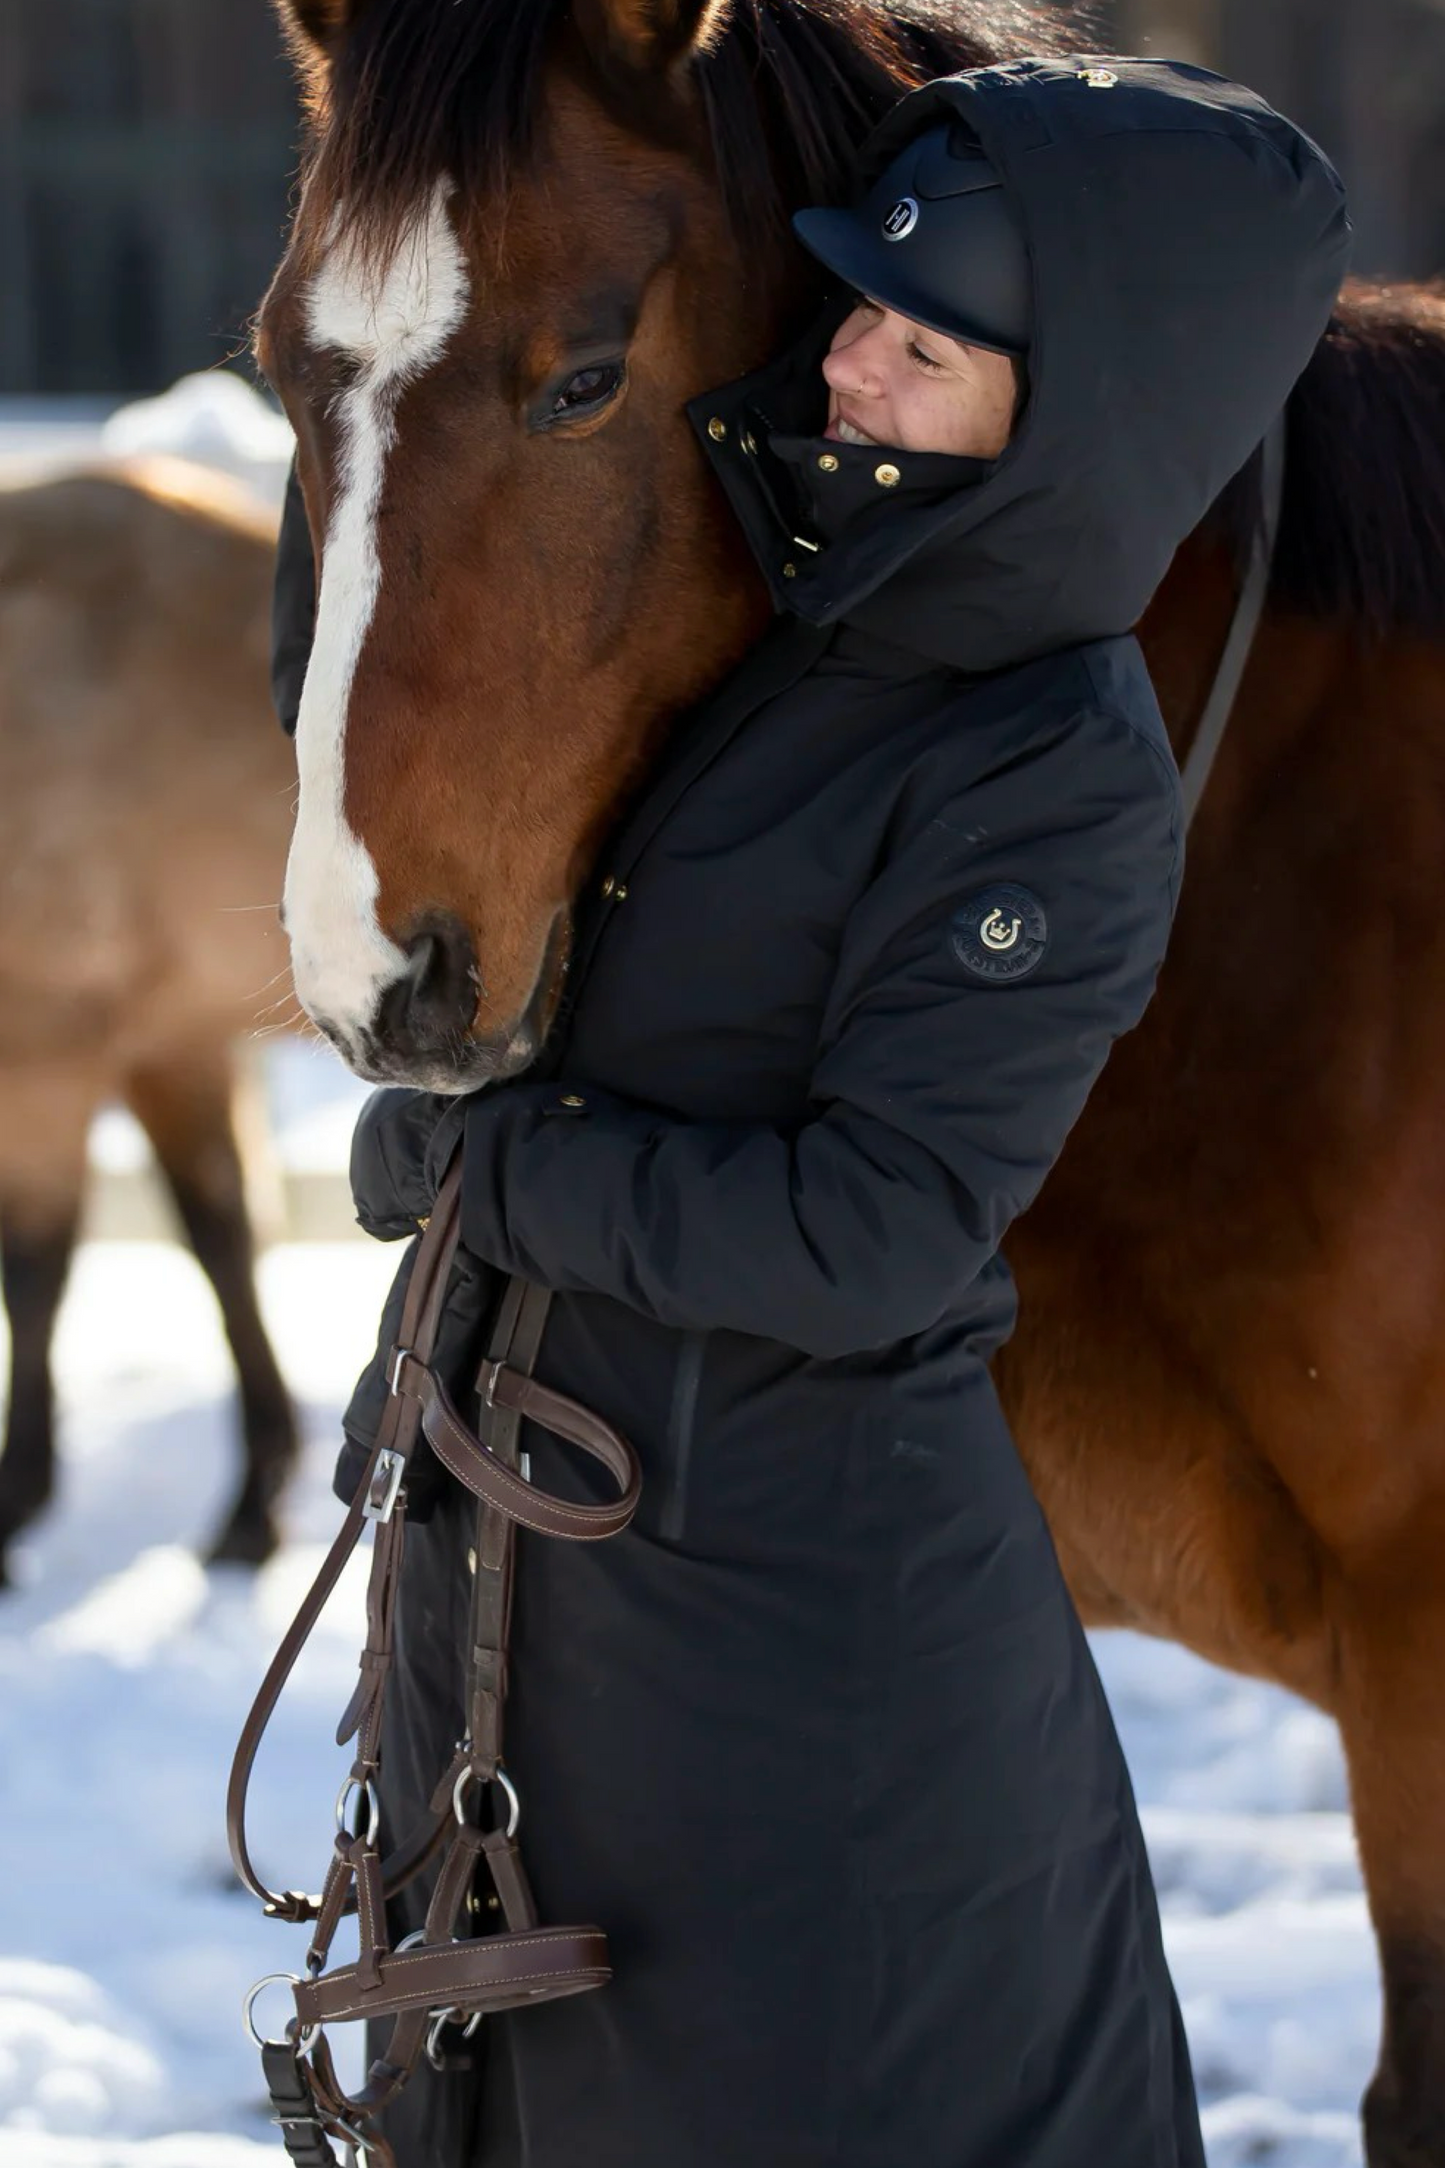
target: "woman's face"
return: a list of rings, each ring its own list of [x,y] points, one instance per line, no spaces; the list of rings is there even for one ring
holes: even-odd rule
[[[1015,371],[1009,356],[970,346],[861,296],[837,332],[821,366],[830,392],[826,436],[845,442],[983,458],[996,458],[1009,442],[1016,401]]]

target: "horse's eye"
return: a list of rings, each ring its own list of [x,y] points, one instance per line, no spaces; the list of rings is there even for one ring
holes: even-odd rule
[[[355,354],[342,351],[336,351],[328,356],[328,372],[333,387],[338,391],[344,391],[353,387],[363,374],[363,364],[361,358]]]
[[[625,373],[623,364],[610,362],[591,366],[576,373],[554,398],[550,412],[553,420],[581,414],[601,406],[613,398],[621,388]]]

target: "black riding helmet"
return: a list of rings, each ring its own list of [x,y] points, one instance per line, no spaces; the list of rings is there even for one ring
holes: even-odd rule
[[[1023,224],[989,159],[962,123],[950,122],[924,129],[887,164],[858,203],[847,209],[812,208],[796,214],[792,224],[805,246],[831,270],[872,299],[917,322],[970,344],[1020,359],[1027,354],[1032,328],[1031,272]]]

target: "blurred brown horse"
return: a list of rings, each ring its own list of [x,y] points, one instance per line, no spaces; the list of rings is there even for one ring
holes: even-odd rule
[[[273,1547],[273,1503],[296,1452],[294,1416],[255,1302],[250,1224],[232,1114],[232,1045],[274,997],[264,986],[284,970],[284,947],[270,906],[285,859],[295,785],[291,753],[269,715],[268,651],[274,520],[247,492],[179,462],[160,461],[0,489],[0,1264],[12,1343],[6,1436],[0,1464],[0,1583],[8,1541],[45,1504],[54,1480],[51,1332],[79,1222],[90,1120],[107,1099],[125,1100],[145,1127],[189,1240],[217,1295],[240,1378],[246,1471],[213,1555],[255,1561]]]
[[[757,364],[817,298],[787,239],[786,210],[833,195],[867,123],[921,76],[1060,43],[1060,18],[979,0],[954,32],[909,26],[866,0],[468,0],[283,0],[311,91],[312,137],[296,230],[261,317],[259,351],[293,418],[321,582],[316,646],[300,717],[300,808],[285,892],[299,993],[361,1073],[457,1090],[525,1068],[557,1010],[573,905],[605,830],[673,715],[719,677],[763,624],[767,606],[689,437],[684,400]],[[1154,1008],[1116,1056],[1041,1201],[1011,1241],[1024,1322],[999,1371],[1010,1413],[1085,1618],[1179,1638],[1211,1659],[1285,1683],[1339,1718],[1384,1973],[1385,2038],[1364,2111],[1371,2168],[1440,2168],[1445,2150],[1445,668],[1445,300],[1405,289],[1348,295],[1290,406],[1288,483],[1271,599],[1193,840],[1180,923]],[[1188,748],[1225,639],[1259,494],[1253,462],[1183,548],[1141,631],[1178,751]]]

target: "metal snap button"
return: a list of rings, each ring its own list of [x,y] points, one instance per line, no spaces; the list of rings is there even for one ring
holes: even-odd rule
[[[709,436],[715,441],[721,442],[727,437],[727,424],[720,417],[713,417],[708,422],[707,426]]]
[[[897,485],[901,479],[901,473],[897,466],[890,463],[884,463],[879,465],[875,471],[875,479],[880,486],[890,488]]]
[[[832,473],[838,471],[839,461],[837,457],[829,452],[819,456],[817,463],[820,470],[827,473]]]

